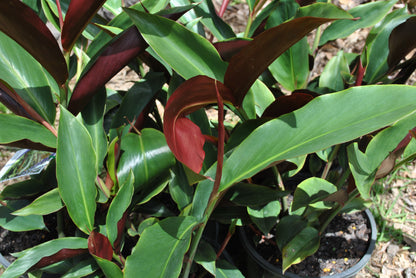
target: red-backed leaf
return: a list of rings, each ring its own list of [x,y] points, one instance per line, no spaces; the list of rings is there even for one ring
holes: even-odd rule
[[[57,82],[60,85],[64,84],[68,77],[68,73],[66,63],[58,44],[51,32],[33,10],[18,0],[2,0],[0,3],[0,30],[9,36],[25,49],[50,73]]]
[[[62,30],[61,39],[62,45],[65,51],[69,52],[72,48],[77,39],[89,22],[99,9],[107,0],[71,0],[66,15]]]
[[[222,97],[219,92],[218,89],[217,84],[215,84],[216,90],[216,94],[218,106],[218,141],[217,162],[217,166],[216,173],[213,190],[211,194],[217,194],[220,185],[222,174],[223,163],[224,155],[225,131],[224,122],[224,105]]]
[[[61,261],[81,255],[87,252],[87,249],[63,249],[50,256],[44,257],[36,264],[31,268],[36,269],[42,268]]]
[[[113,251],[112,246],[108,238],[100,233],[93,231],[89,234],[88,241],[88,249],[90,253],[101,258],[112,261],[111,260],[113,255]]]
[[[24,117],[28,118],[33,120],[23,107],[18,102],[15,98],[14,96],[17,95],[15,92],[7,83],[0,79],[0,102],[4,105],[11,111],[15,114]]]
[[[403,59],[410,51],[416,47],[416,36],[414,35],[414,31],[416,27],[416,17],[411,17],[401,24],[394,28],[390,35],[389,40],[389,54],[387,60],[389,67],[393,67]]]
[[[392,152],[395,153],[404,149],[410,142],[412,138],[413,136],[414,138],[414,132],[416,132],[416,127],[409,131],[409,132],[398,145],[394,151]]]
[[[269,117],[276,118],[284,114],[292,112],[300,108],[306,104],[313,99],[312,95],[304,93],[296,93],[291,95],[278,97],[277,99],[266,108],[261,117]]]
[[[246,46],[238,53],[232,57],[226,72],[224,80],[224,84],[233,91],[237,99],[237,104],[241,104],[246,94],[259,75],[264,72],[271,63],[278,57],[294,44],[301,39],[312,30],[323,24],[335,20],[333,19],[310,17],[300,17],[292,20],[275,27],[268,29],[253,39],[251,43]]]
[[[46,146],[42,144],[33,142],[29,140],[25,139],[24,139],[22,140],[21,140],[13,142],[6,144],[2,144],[5,146],[13,147],[17,148],[26,149],[40,150],[43,151],[56,152],[56,149],[49,147]]]
[[[310,5],[316,2],[316,0],[296,0],[296,1],[301,7],[305,6]]]
[[[251,40],[243,39],[235,39],[237,40],[225,41],[217,42],[213,44],[219,53],[221,57],[224,61],[229,61],[232,57],[234,55],[240,51],[240,50],[251,42]]]
[[[141,52],[145,50],[147,44],[142,37],[136,27],[133,26],[128,29],[117,37],[112,40],[106,48],[95,61],[92,61],[87,70],[77,83],[68,106],[68,110],[75,115],[80,112],[85,105],[90,101],[99,88],[100,88]]]
[[[125,224],[127,219],[128,212],[126,211],[123,215],[121,219],[118,221],[117,226],[118,235],[115,241],[114,242],[114,248],[117,254],[118,253],[120,252],[121,245],[121,241],[123,237]]]
[[[206,76],[196,76],[186,81],[178,87],[169,99],[166,106],[164,116],[164,133],[168,144],[177,159],[183,163],[194,172],[199,173],[202,168],[203,161],[205,156],[203,149],[205,138],[198,126],[188,119],[185,116],[211,103],[217,103],[217,89],[225,103],[236,103],[231,91],[220,82]]]

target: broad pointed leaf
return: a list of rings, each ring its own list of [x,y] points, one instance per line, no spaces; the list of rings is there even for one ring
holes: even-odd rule
[[[123,273],[119,266],[113,262],[108,260],[106,260],[96,256],[94,256],[98,264],[106,277],[117,278],[121,278],[123,277]]]
[[[110,241],[113,246],[119,236],[118,225],[119,221],[123,218],[123,216],[127,209],[130,205],[133,195],[134,191],[134,177],[131,171],[129,176],[124,184],[122,184],[120,188],[111,203],[106,217],[106,225],[107,235]]]
[[[165,278],[177,277],[179,276],[184,256],[189,247],[193,228],[198,224],[195,218],[189,216],[187,217],[171,217],[161,221],[145,229],[140,238],[139,241],[126,261],[124,272],[126,278],[130,278],[137,277],[137,273],[146,273],[146,277],[152,278],[155,277],[167,277]],[[156,246],[154,243],[157,238],[158,243]]]
[[[87,239],[75,237],[67,237],[46,242],[26,250],[18,256],[18,259],[10,265],[2,275],[2,277],[6,278],[19,277],[22,275],[32,267],[42,260],[42,258],[50,256],[55,255],[62,250],[73,250],[79,252],[72,255],[78,255],[81,253],[78,251],[87,252]]]
[[[216,266],[215,277],[222,278],[244,278],[244,276],[237,267],[229,263],[228,261],[224,260],[217,260],[216,262]]]
[[[58,43],[47,27],[32,9],[27,6],[20,1],[16,0],[5,0],[0,2],[0,30],[12,38],[32,55],[55,79],[57,83],[61,85],[64,84],[68,76],[67,68],[65,60],[60,50]]]
[[[186,79],[199,75],[205,75],[221,81],[223,79],[226,68],[226,63],[220,57],[218,53],[211,43],[204,38],[192,32],[181,25],[173,21],[156,15],[152,15],[134,10],[126,9],[126,11],[139,30],[143,37],[161,58],[167,62],[173,69]]]
[[[388,1],[382,1],[372,2],[356,6],[356,7],[349,10],[349,13],[357,20],[341,20],[330,25],[323,33],[320,40],[319,45],[322,45],[329,41],[339,38],[343,38],[349,35],[355,31],[361,28],[365,28],[374,25],[380,21],[390,10],[397,1],[398,0],[392,0]]]
[[[87,234],[94,229],[94,218],[96,207],[96,192],[95,181],[97,174],[96,162],[97,158],[92,142],[92,140],[86,128],[70,113],[65,108],[61,107],[61,113],[58,134],[58,143],[56,156],[58,188],[70,216],[79,229]]]
[[[294,193],[293,200],[291,206],[291,210],[294,211],[300,208],[304,208],[315,203],[323,200],[330,195],[337,191],[337,187],[331,183],[323,179],[314,177],[307,179],[300,183],[297,187]]]
[[[3,33],[0,31],[0,70],[1,74],[0,79],[4,80],[10,87],[14,89],[21,98],[28,104],[45,120],[51,124],[54,124],[56,109],[52,95],[52,91],[56,92],[60,91],[56,83],[45,69],[30,54],[14,41]]]
[[[262,206],[255,206],[247,207],[247,211],[251,219],[257,227],[261,230],[263,234],[267,235],[276,223],[281,210],[280,201],[276,200]]]
[[[368,86],[356,87],[337,93],[325,95],[316,98],[300,109],[268,122],[258,128],[241,143],[224,163],[223,175],[221,189],[223,190],[235,183],[251,176],[277,161],[295,157],[327,148],[333,145],[343,143],[386,126],[398,120],[409,116],[416,111],[416,89],[410,86],[396,85],[389,85],[385,86]]]
[[[12,213],[15,215],[21,216],[34,215],[46,215],[55,212],[64,207],[64,205],[60,196],[57,188],[56,188],[48,192],[35,199],[32,203]]]
[[[92,231],[89,236],[88,239],[88,249],[90,253],[91,254],[109,261],[112,259],[113,251],[112,246],[108,238],[104,235],[95,231]]]
[[[302,107],[312,100],[313,96],[309,94],[303,93],[295,93],[285,96],[280,96],[271,104],[266,108],[261,117],[271,117],[276,118],[280,116],[294,111]]]
[[[17,93],[4,81],[0,79],[0,102],[16,115],[24,117],[33,120],[29,114],[23,107],[21,103],[16,98]]]
[[[35,230],[45,229],[46,227],[44,222],[42,216],[37,215],[27,216],[19,216],[11,215],[14,211],[21,208],[27,204],[27,201],[22,201],[8,201],[7,206],[0,206],[0,226],[5,229],[16,232]]]
[[[147,47],[147,43],[143,39],[135,27],[131,27],[112,40],[104,50],[96,59],[92,59],[74,89],[68,108],[72,113],[77,114],[91,99],[98,89],[105,85],[108,81],[142,51]]]
[[[334,58],[333,56],[325,67],[319,79],[319,87],[325,87],[331,89],[335,91],[340,91],[345,88],[346,78],[345,78],[350,72],[348,63],[343,51],[341,49]]]
[[[193,171],[197,173],[201,171],[205,154],[203,147],[205,139],[197,125],[187,118],[185,116],[211,103],[217,103],[216,92],[217,88],[224,101],[228,103],[235,103],[234,98],[230,90],[221,83],[215,80],[205,76],[197,76],[188,80],[178,87],[169,99],[165,108],[164,121],[164,131],[168,145],[178,160],[182,162]]]
[[[61,37],[62,45],[65,51],[70,51],[75,43],[78,37],[101,6],[104,4],[105,0],[71,0],[66,15],[62,31]]]
[[[240,52],[233,56],[227,69],[224,80],[224,84],[232,90],[234,94],[238,97],[237,104],[241,104],[245,95],[259,75],[278,57],[308,33],[322,24],[335,20],[335,19],[307,17],[297,18],[267,30],[259,35],[248,45],[243,48]]]
[[[0,133],[0,143],[5,144],[26,139],[32,141],[30,142],[38,143],[51,148],[56,148],[56,138],[47,128],[40,124],[34,121],[19,116],[8,114],[0,114],[0,130],[3,130]]]

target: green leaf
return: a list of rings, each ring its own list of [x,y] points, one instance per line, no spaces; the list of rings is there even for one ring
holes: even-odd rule
[[[308,43],[306,38],[303,38],[286,51],[273,62],[269,67],[269,69],[275,79],[285,88],[290,91],[293,91],[297,89],[301,89],[305,88],[309,75],[309,48]]]
[[[139,30],[141,34],[150,46],[154,49],[156,53],[184,78],[187,79],[199,75],[205,75],[218,80],[222,82],[227,65],[220,57],[214,46],[204,38],[192,32],[181,25],[171,20],[162,17],[128,9],[125,10]]]
[[[192,202],[193,193],[194,191],[193,187],[189,183],[185,171],[182,164],[177,163],[172,170],[172,178],[169,184],[169,191],[172,198],[177,205],[179,210],[183,209]]]
[[[354,87],[341,92],[325,95],[315,98],[300,109],[263,124],[248,136],[234,151],[224,164],[222,180],[220,188],[221,191],[244,179],[252,176],[274,162],[291,158],[318,151],[340,143],[346,142],[384,127],[400,119],[405,118],[415,112],[416,88],[402,85],[379,86],[370,86]],[[353,113],[349,108],[354,107]]]
[[[302,217],[298,215],[290,215],[282,217],[276,227],[276,242],[280,250],[282,250],[295,236],[297,234],[307,227],[307,220]]]
[[[279,201],[273,201],[263,206],[247,207],[247,211],[251,219],[257,227],[261,230],[263,234],[267,235],[270,231],[272,227],[276,224],[279,214],[281,210],[281,206]]]
[[[119,266],[113,262],[93,255],[93,256],[106,277],[117,278],[121,278],[123,277],[123,273]]]
[[[388,1],[383,1],[371,2],[366,4],[362,4],[348,11],[355,18],[359,18],[356,20],[340,20],[331,24],[328,28],[325,29],[320,40],[319,45],[322,45],[329,41],[334,40],[338,38],[343,38],[349,35],[355,31],[361,28],[365,28],[373,25],[379,22],[389,11],[398,0],[392,0]]]
[[[237,184],[232,188],[228,191],[226,196],[233,202],[239,205],[248,206],[260,206],[279,199],[284,196],[285,196],[289,193],[284,191],[279,191],[273,188],[266,186],[247,183],[242,182]]]
[[[2,278],[10,278],[19,277],[27,271],[44,257],[50,256],[55,254],[63,249],[87,249],[87,239],[75,237],[67,237],[49,241],[36,246],[19,253],[18,259],[11,264],[2,275]]]
[[[81,112],[81,115],[83,124],[87,129],[91,137],[93,144],[97,156],[96,163],[97,161],[96,169],[98,169],[102,166],[107,150],[107,139],[103,124],[104,122],[104,114],[106,99],[106,91],[103,87],[92,99]]]
[[[360,151],[357,142],[348,146],[348,157],[350,168],[354,178],[357,188],[364,199],[370,199],[370,190],[375,178],[376,171],[389,154],[393,151],[400,142],[406,135],[410,129],[414,128],[416,119],[416,114],[399,121],[390,127],[385,129],[377,134],[370,142],[366,149],[365,153]]]
[[[2,72],[1,79],[5,81],[32,107],[40,116],[51,124],[54,124],[56,110],[52,95],[52,92],[59,92],[59,89],[56,83],[43,67],[28,53],[19,45],[14,41],[1,32],[0,33],[0,71]]]
[[[118,174],[119,182],[122,183],[126,180],[129,174],[130,170],[132,170],[135,178],[134,185],[136,191],[140,190],[144,190],[165,173],[176,163],[173,155],[168,147],[163,133],[154,129],[143,129],[140,135],[130,133],[121,138],[121,151],[124,152],[121,156],[118,168]]]
[[[99,266],[95,263],[94,259],[90,257],[89,259],[85,259],[76,264],[68,270],[65,274],[60,277],[62,278],[74,278],[85,277],[95,272],[99,269]]]
[[[296,264],[300,262],[317,251],[319,247],[319,241],[320,239],[318,230],[312,227],[306,227],[296,234],[296,236],[283,248],[282,252],[282,256],[283,260],[282,265],[283,271],[286,271],[291,265]]]
[[[113,246],[114,246],[114,243],[118,237],[118,222],[122,219],[123,215],[127,209],[130,205],[134,192],[134,187],[133,185],[134,181],[134,177],[131,171],[128,177],[124,184],[120,188],[111,203],[106,217],[106,222],[107,236]]]
[[[346,18],[348,17],[352,19],[354,17],[349,15],[344,10],[334,4],[318,2],[313,4],[300,7],[296,14],[296,18],[309,16],[327,18]]]
[[[204,267],[207,271],[213,275],[215,275],[216,271],[216,265],[217,255],[214,249],[209,243],[204,240],[201,240],[198,246],[198,248],[194,259],[196,263],[197,263]]]
[[[0,128],[3,132],[0,132],[0,143],[5,144],[21,140],[27,139],[35,143],[39,143],[45,146],[52,148],[56,148],[56,138],[47,128],[40,124],[36,122],[23,117],[10,114],[0,114]]]
[[[294,211],[304,207],[306,208],[310,205],[323,200],[331,194],[337,192],[337,187],[331,183],[323,179],[314,177],[307,179],[300,183],[295,190],[293,198],[293,202],[291,206],[291,210]]]
[[[81,122],[65,109],[61,105],[61,111],[58,135],[58,145],[56,155],[58,188],[70,216],[79,229],[87,234],[94,229],[94,218],[96,207],[96,191],[95,180],[97,176],[97,159],[92,140],[87,129],[83,126]]]
[[[402,10],[396,10],[385,17],[385,18],[382,22],[372,29],[368,36],[371,38],[371,43],[366,42],[367,48],[367,65],[365,71],[364,81],[365,81],[369,84],[375,83],[376,81],[388,71],[389,67],[387,61],[390,51],[389,46],[390,36],[395,27],[406,21],[411,15],[407,14],[402,14],[405,12]]]
[[[137,273],[146,273],[146,277],[150,278],[157,277],[163,277],[170,278],[179,276],[184,256],[189,247],[193,228],[199,223],[192,217],[170,217],[151,226],[145,229],[140,238],[137,244],[134,248],[131,255],[127,257],[124,272],[126,278],[137,277]],[[154,245],[156,239],[158,244]]]
[[[274,95],[270,90],[263,82],[258,79],[252,86],[246,95],[243,101],[243,109],[249,117],[251,119],[256,119],[257,117],[262,115],[264,111],[275,99]]]
[[[244,277],[238,268],[237,268],[233,265],[232,265],[228,262],[224,260],[218,260],[216,264],[216,268],[215,277],[220,278],[244,278]]]
[[[13,211],[13,215],[21,216],[34,215],[46,215],[55,212],[64,207],[64,205],[60,196],[58,188],[56,188],[42,195],[36,199],[30,204],[14,212]]]
[[[0,226],[5,229],[16,232],[25,231],[45,229],[46,227],[43,220],[43,217],[39,215],[23,216],[19,216],[11,215],[14,211],[21,208],[27,204],[27,202],[21,201],[8,201],[7,207],[3,206],[0,206]]]
[[[345,81],[346,83],[345,77],[349,75],[350,72],[346,57],[345,58],[344,53],[342,50],[337,53],[337,55],[330,60],[325,67],[319,79],[319,86],[328,88],[337,91],[343,90],[345,87]]]

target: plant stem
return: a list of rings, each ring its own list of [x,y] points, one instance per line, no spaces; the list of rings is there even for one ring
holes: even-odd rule
[[[186,263],[185,269],[183,274],[183,278],[188,278],[189,276],[192,264],[193,261],[202,236],[203,232],[208,221],[208,217],[207,216],[203,223],[199,226],[196,234],[194,238],[192,239],[189,253],[189,257],[187,258]]]
[[[276,182],[278,186],[279,190],[284,191],[285,191],[285,188],[282,177],[281,176],[279,171],[278,170],[277,166],[273,166],[272,169],[273,172],[276,178]],[[287,196],[286,196],[282,198],[282,206],[284,211],[287,211],[288,209],[288,203]]]
[[[328,159],[328,161],[324,168],[323,172],[321,176],[322,179],[326,179],[327,176],[335,158],[339,150],[340,146],[341,145],[336,145],[333,150]]]

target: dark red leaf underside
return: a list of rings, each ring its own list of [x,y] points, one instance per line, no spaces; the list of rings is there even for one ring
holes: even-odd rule
[[[226,72],[224,80],[224,84],[232,90],[237,99],[237,104],[240,105],[249,89],[262,72],[263,73],[272,62],[294,44],[314,29],[322,24],[335,20],[333,19],[310,17],[300,17],[267,30],[258,35],[251,43],[246,46],[238,53],[232,57]]]
[[[58,44],[48,28],[37,15],[33,10],[18,0],[0,0],[0,30],[13,39],[34,57],[53,77],[57,82],[60,85],[64,84],[68,77],[68,73],[66,63]]]
[[[22,106],[18,102],[13,96],[17,95],[11,87],[9,87],[7,83],[6,83],[2,80],[0,80],[0,102],[4,105],[11,111],[15,114],[29,119],[33,119],[30,116]]]
[[[121,245],[121,241],[123,237],[125,225],[127,218],[128,213],[126,210],[123,215],[121,219],[117,222],[117,228],[118,234],[116,239],[114,242],[114,248],[117,253],[121,252],[120,251]]]
[[[291,95],[278,97],[277,99],[266,108],[261,117],[267,117],[276,118],[280,116],[294,111],[300,108],[306,104],[313,99],[312,95],[304,93],[296,93]]]
[[[83,108],[92,98],[99,88],[103,86],[116,74],[123,68],[134,58],[147,47],[147,43],[144,40],[135,26],[133,26],[124,32],[110,43],[104,51],[99,56],[88,70],[77,83],[71,98],[68,109],[75,115],[80,112]]]
[[[232,57],[234,55],[240,51],[240,50],[251,42],[251,40],[241,39],[235,39],[237,40],[227,41],[217,42],[213,44],[219,53],[221,57],[224,61],[229,61]]]
[[[93,231],[89,234],[88,241],[88,249],[90,253],[91,254],[107,260],[111,261],[113,253],[112,245],[107,237],[97,232]]]
[[[62,30],[61,39],[62,45],[65,51],[70,51],[77,39],[89,22],[106,0],[71,0],[68,9],[63,26]]]
[[[416,17],[411,17],[405,22],[401,24],[394,28],[390,35],[389,40],[389,55],[387,60],[389,67],[393,67],[399,63],[401,59],[403,59],[410,51],[416,47],[416,37],[414,33],[416,28]]]
[[[42,258],[39,262],[32,267],[33,269],[37,269],[42,268],[61,261],[78,256],[87,252],[87,249],[62,249],[53,255]]]
[[[225,103],[236,103],[232,92],[221,83],[211,78],[204,76],[196,76],[186,81],[180,86],[175,91],[169,99],[166,106],[164,116],[164,131],[167,142],[170,148],[178,160],[183,163],[194,172],[199,173],[202,168],[203,161],[205,157],[205,153],[203,150],[205,139],[198,126],[188,119],[185,116],[209,104],[217,102],[217,89]]]

